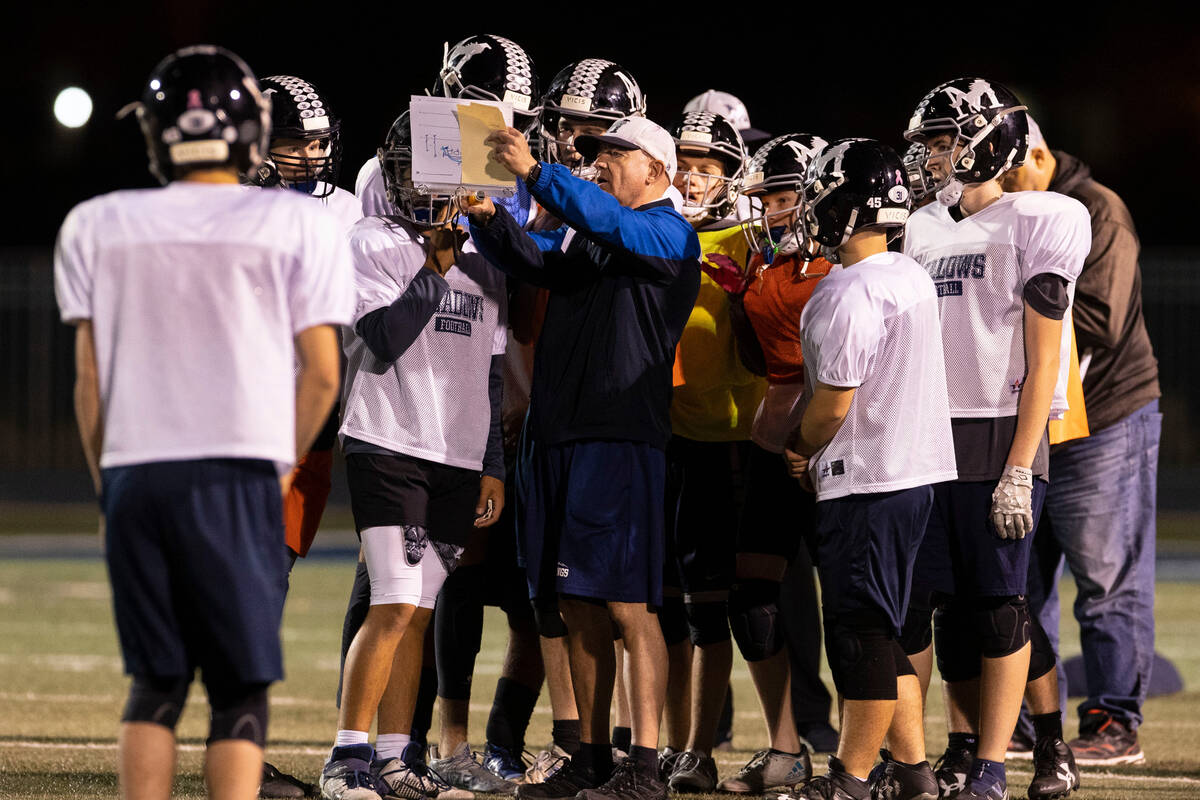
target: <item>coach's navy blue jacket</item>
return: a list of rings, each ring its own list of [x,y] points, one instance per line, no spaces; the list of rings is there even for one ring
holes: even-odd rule
[[[484,227],[470,226],[477,249],[502,271],[550,291],[545,320],[536,348],[529,417],[530,432],[543,444],[556,444],[579,439],[611,439],[641,441],[664,449],[671,434],[669,407],[675,349],[697,297],[700,281],[700,244],[690,224],[664,199],[632,209],[621,206],[615,198],[593,183],[574,177],[564,166],[542,163],[540,175],[530,192],[546,210],[565,222],[565,227],[546,233],[526,233],[501,207]]]

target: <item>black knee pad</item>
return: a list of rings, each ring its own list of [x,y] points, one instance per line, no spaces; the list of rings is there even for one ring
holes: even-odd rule
[[[1031,632],[1031,617],[1025,596],[1013,596],[980,598],[976,600],[975,623],[980,633],[980,649],[983,657],[998,658],[1013,654],[1030,642]]]
[[[268,718],[267,683],[231,683],[218,685],[207,685],[211,712],[210,736],[206,742],[210,744],[216,741],[234,739],[251,741],[260,747],[265,746]]]
[[[1035,616],[1031,616],[1030,636],[1031,652],[1028,680],[1032,681],[1042,677],[1057,666],[1057,656],[1047,634]]]
[[[906,655],[914,655],[923,651],[929,647],[933,640],[933,609],[928,595],[921,597],[914,595],[910,600],[902,627],[899,642]]]
[[[973,610],[969,601],[955,599],[937,607],[933,615],[933,624],[935,639],[935,653],[938,669],[944,681],[955,682],[970,680],[979,677],[981,672],[979,632],[975,625]]]
[[[534,617],[539,635],[545,638],[564,638],[567,634],[567,628],[561,617],[556,596],[545,598],[536,598],[531,601]]]
[[[687,625],[691,642],[698,647],[729,641],[731,636],[730,629],[729,602],[723,600],[704,602],[685,602]]]
[[[826,619],[826,646],[828,659],[837,689],[847,700],[895,700],[897,696],[897,654],[903,655],[889,630],[890,624],[880,612],[861,610],[838,614]]]
[[[664,595],[662,603],[657,612],[665,643],[669,646],[675,645],[686,640],[689,636],[689,624],[684,602],[681,595]]]
[[[777,603],[780,589],[779,582],[760,579],[740,579],[733,587],[729,601],[729,621],[732,634],[745,660],[749,662],[762,661],[776,654],[786,644]]]
[[[434,619],[435,658],[438,677],[438,695],[451,700],[469,700],[476,657],[480,648],[483,626],[483,565],[472,565],[458,568],[447,577],[437,597]]]
[[[185,704],[191,679],[187,677],[160,678],[135,676],[132,683],[125,708],[121,718],[121,722],[147,722],[161,725],[171,730],[175,729]]]

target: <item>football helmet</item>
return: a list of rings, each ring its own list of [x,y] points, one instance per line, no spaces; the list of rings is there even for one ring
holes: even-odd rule
[[[910,194],[907,177],[901,158],[887,145],[872,139],[851,138],[832,142],[809,163],[804,192],[804,219],[807,235],[819,245],[822,256],[834,263],[838,261],[837,249],[855,233],[869,227],[898,229],[901,233],[910,213]]]
[[[745,146],[737,129],[722,115],[706,111],[685,112],[683,119],[669,129],[675,141],[678,154],[714,158],[722,162],[724,176],[709,175],[700,172],[677,170],[675,181],[683,197],[682,214],[693,222],[704,218],[722,219],[732,212],[737,200],[737,191],[744,170],[746,154]]]
[[[765,141],[771,138],[770,134],[752,126],[746,106],[738,97],[729,93],[710,89],[690,99],[684,108],[684,112],[699,111],[708,111],[718,113],[736,128],[747,146]]]
[[[573,136],[566,139],[560,138],[559,123],[562,118],[587,122],[607,129],[612,122],[630,116],[644,117],[646,113],[646,100],[637,81],[619,65],[603,59],[585,59],[566,66],[555,75],[541,102],[539,132],[542,160],[569,166],[578,174],[582,171],[583,159],[572,147]]]
[[[426,188],[414,186],[412,179],[412,145],[410,115],[407,109],[393,123],[382,147],[377,150],[377,158],[380,164],[388,201],[394,206],[400,218],[421,229],[428,229],[443,222],[447,207],[454,198],[449,194],[433,193]]]
[[[252,183],[267,186],[279,185],[323,198],[334,192],[340,171],[342,152],[339,121],[326,97],[304,79],[288,75],[276,75],[261,79],[260,86],[262,93],[271,98],[272,140],[268,159],[251,178]],[[277,142],[282,139],[296,140],[307,145],[283,151]]]
[[[965,184],[981,183],[998,177],[1006,171],[1023,163],[1028,151],[1028,123],[1025,106],[1004,86],[981,78],[960,78],[938,85],[922,99],[913,113],[904,136],[907,141],[929,144],[930,139],[948,133],[951,140],[946,148],[935,152],[930,148],[927,163],[944,157],[948,166],[946,176],[939,181],[939,189],[953,179]]]
[[[482,34],[467,37],[453,46],[444,45],[443,64],[431,93],[436,96],[508,102],[513,106],[514,127],[528,135],[536,126],[538,119],[538,109],[535,105],[538,96],[538,81],[532,60],[519,44],[501,36]]]
[[[257,169],[266,154],[271,129],[270,100],[264,97],[253,74],[244,61],[232,52],[213,45],[194,45],[177,50],[157,64],[150,75],[140,100],[125,107],[119,116],[134,110],[146,141],[149,170],[163,185],[190,169],[233,166],[244,175]]]
[[[929,151],[926,145],[920,142],[912,142],[901,158],[904,166],[913,203],[919,203],[936,191],[936,182],[927,167],[929,156]]]
[[[808,165],[823,149],[827,143],[823,138],[810,134],[799,133],[783,135],[770,140],[757,150],[745,168],[739,191],[750,199],[750,216],[738,220],[752,252],[763,253],[768,264],[778,255],[787,255],[798,251],[804,239],[801,222],[803,189]],[[797,202],[792,206],[767,212],[763,199],[764,195],[780,191],[789,191],[797,193]]]

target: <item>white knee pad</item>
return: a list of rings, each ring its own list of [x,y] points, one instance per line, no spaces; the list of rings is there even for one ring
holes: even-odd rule
[[[406,604],[429,609],[434,607],[437,595],[461,549],[445,545],[434,545],[421,526],[385,526],[364,529],[361,533],[364,557],[370,578],[371,604]],[[448,549],[454,554],[448,568],[439,551]]]

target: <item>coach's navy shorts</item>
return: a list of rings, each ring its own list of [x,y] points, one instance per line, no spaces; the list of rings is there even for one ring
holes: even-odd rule
[[[135,677],[191,677],[198,666],[206,683],[266,683],[283,678],[280,634],[288,560],[285,547],[280,486],[273,463],[246,459],[207,459],[151,463],[103,469],[102,505],[106,521],[106,555],[113,591],[114,612],[126,671]]]
[[[935,592],[968,597],[989,597],[1027,594],[1028,565],[1033,541],[1046,495],[1047,482],[1034,478],[1032,495],[1035,530],[1021,540],[1003,539],[997,535],[991,520],[991,498],[997,481],[959,481],[936,484],[934,488],[934,506],[914,571],[914,592],[929,593]]]
[[[892,492],[852,495],[816,503],[818,553],[823,612],[827,619],[851,610],[879,610],[890,620],[895,635],[899,635],[908,603],[913,564],[933,506],[933,489],[925,485]]]
[[[638,602],[661,606],[665,539],[664,507],[665,453],[649,444],[629,441],[585,440],[546,446],[525,440],[518,470],[519,503],[517,525],[532,598],[543,597],[555,592],[618,602]]]

